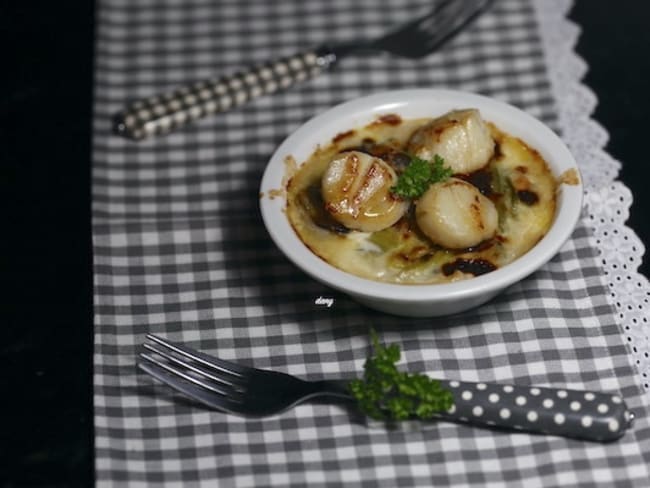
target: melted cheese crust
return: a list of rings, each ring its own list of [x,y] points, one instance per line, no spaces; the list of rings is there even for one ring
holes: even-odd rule
[[[286,192],[287,200],[286,212],[290,222],[299,237],[312,252],[335,267],[357,276],[378,281],[401,284],[427,284],[451,282],[468,278],[504,266],[530,250],[546,233],[551,226],[555,212],[557,183],[547,164],[538,152],[519,139],[502,132],[492,124],[488,124],[496,145],[495,153],[481,174],[461,175],[472,183],[477,175],[487,179],[489,185],[477,185],[495,204],[499,212],[499,227],[496,236],[472,249],[458,250],[445,249],[431,242],[418,228],[412,211],[391,227],[377,232],[350,231],[346,233],[331,229],[315,221],[310,203],[306,204],[305,194],[316,186],[320,188],[322,176],[333,157],[343,150],[359,147],[369,139],[402,151],[409,138],[416,129],[428,123],[431,119],[400,120],[397,116],[384,117],[364,127],[343,132],[325,147],[319,147],[287,180]]]

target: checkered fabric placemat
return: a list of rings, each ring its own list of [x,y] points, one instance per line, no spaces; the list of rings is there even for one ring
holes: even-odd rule
[[[386,56],[352,57],[343,61],[336,71],[161,138],[135,143],[110,135],[110,117],[128,101],[275,58],[326,42],[375,35],[424,11],[431,2],[423,0],[246,1],[234,0],[99,0],[93,169],[93,220],[95,295],[95,412],[97,485],[106,486],[408,486],[648,486],[650,458],[648,407],[609,303],[592,238],[584,223],[549,264],[484,307],[451,318],[404,319],[373,312],[302,274],[275,248],[263,227],[258,208],[258,188],[264,165],[280,141],[310,117],[342,101],[386,89],[413,87],[452,88],[483,93],[519,106],[559,130],[532,0],[503,0],[439,52],[417,62]],[[355,376],[368,353],[368,325],[374,325],[384,341],[401,345],[407,368],[470,381],[501,381],[621,392],[637,417],[636,427],[616,443],[602,445],[551,437],[489,431],[445,422],[416,432],[371,430],[342,405],[306,404],[274,418],[248,420],[207,410],[179,397],[135,370],[135,357],[146,332],[153,332],[221,357],[312,378]],[[330,309],[313,303],[320,296],[335,299]]]

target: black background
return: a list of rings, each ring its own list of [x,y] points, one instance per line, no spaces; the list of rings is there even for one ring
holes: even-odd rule
[[[1,61],[0,66],[0,187],[2,220],[0,230],[2,283],[0,325],[0,486],[91,486],[93,482],[92,377],[92,267],[90,213],[91,118],[94,9],[92,2],[23,2],[17,0],[0,3]],[[599,104],[594,116],[610,133],[608,152],[624,164],[620,177],[632,191],[635,199],[629,224],[647,244],[650,238],[646,214],[650,208],[650,191],[648,187],[650,135],[648,129],[650,62],[650,37],[647,32],[650,4],[636,0],[578,0],[570,16],[584,29],[577,48],[591,67],[584,82],[598,94]],[[641,269],[648,276],[648,258]]]

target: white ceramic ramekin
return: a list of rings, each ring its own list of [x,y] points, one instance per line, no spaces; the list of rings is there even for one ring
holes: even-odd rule
[[[309,120],[286,139],[274,153],[265,170],[261,185],[261,213],[271,238],[290,260],[311,276],[333,288],[343,291],[361,303],[378,310],[397,315],[426,317],[453,314],[485,303],[507,287],[532,273],[551,259],[570,236],[581,214],[583,190],[582,184],[570,185],[562,184],[558,193],[555,219],[549,231],[542,240],[528,252],[513,262],[487,274],[448,284],[418,285],[402,285],[377,282],[352,275],[332,266],[311,252],[296,235],[284,212],[285,197],[268,197],[278,193],[273,191],[282,188],[285,177],[285,159],[289,154],[300,164],[310,156],[319,144],[326,145],[340,132],[366,125],[383,114],[397,114],[404,118],[435,117],[453,109],[478,108],[484,118],[510,134],[519,137],[543,156],[556,177],[573,168],[579,175],[577,163],[566,146],[547,126],[521,110],[505,103],[479,95],[457,91],[430,89],[413,89],[379,93],[339,105]]]

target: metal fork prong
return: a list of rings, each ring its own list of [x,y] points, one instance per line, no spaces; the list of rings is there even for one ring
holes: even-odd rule
[[[181,381],[176,375],[170,373],[165,369],[153,363],[137,363],[138,368],[155,378],[161,382],[193,399],[202,403],[212,408],[216,408],[225,412],[236,413],[239,411],[239,403],[231,401],[229,397],[217,394],[191,383],[185,381]]]
[[[237,376],[229,374],[225,375],[219,371],[219,375],[214,374],[215,368],[208,369],[198,364],[193,364],[181,357],[176,356],[166,351],[152,345],[144,343],[143,347],[147,350],[161,356],[179,366],[211,380],[225,388],[230,388],[234,391],[242,391],[244,387],[243,377],[238,375]]]
[[[451,2],[446,5],[444,9],[440,9],[437,15],[426,17],[419,27],[423,29],[429,30],[439,26],[443,26],[452,29],[454,24],[458,21],[460,12],[466,7],[465,4],[466,0]]]
[[[424,19],[429,25],[422,25],[420,29],[429,31],[433,33],[437,25],[442,25],[447,32],[442,37],[432,36],[426,42],[428,49],[432,49],[436,46],[442,44],[455,34],[468,23],[478,16],[492,4],[494,0],[471,0],[469,1],[464,0],[453,2],[457,8],[450,8],[445,10],[442,15],[435,17],[429,17]],[[471,2],[473,12],[470,17],[466,17],[459,15],[460,11],[469,7]]]
[[[426,15],[415,20],[400,30],[413,29],[417,29],[428,28],[425,26],[430,26],[432,22],[439,24],[438,19],[449,16],[448,12],[455,10],[452,8],[456,5],[460,5],[462,6],[465,0],[458,1],[450,0],[444,0],[437,3],[437,5]]]
[[[240,391],[224,388],[220,386],[216,386],[187,373],[187,372],[182,369],[167,363],[160,361],[148,354],[142,353],[139,356],[146,361],[150,362],[163,369],[172,375],[183,379],[214,393],[235,400],[244,398]]]
[[[475,11],[474,15],[470,19],[482,12],[492,0],[457,0],[448,2],[436,11],[429,15],[419,20],[418,28],[425,29],[429,29],[436,26],[444,26],[452,30],[454,29],[456,24],[463,25],[468,21],[468,16],[459,15],[463,11]]]
[[[423,26],[429,22],[435,22],[441,11],[445,10],[454,0],[443,0],[442,2],[438,2],[429,13],[410,22],[401,25],[380,38],[369,41],[372,44],[384,49],[395,48],[394,43],[396,39],[401,39],[406,35],[411,36],[420,35],[425,31],[432,30]],[[361,44],[361,41],[356,42]]]
[[[370,45],[404,57],[419,58],[433,51],[441,46],[491,5],[494,0],[444,0],[436,5],[429,13],[399,28],[386,36],[372,41]]]
[[[416,31],[421,29],[421,25],[434,18],[439,14],[441,10],[445,9],[454,0],[443,0],[435,2],[435,5],[424,15],[413,19],[405,23],[399,24],[390,29],[382,36],[380,38],[368,39],[367,42],[377,43],[381,44],[392,37],[396,36],[400,36],[405,33]],[[356,40],[356,43],[360,43],[364,41]]]
[[[208,367],[230,374],[237,376],[245,376],[251,369],[243,366],[211,356],[205,354],[180,344],[172,342],[152,334],[147,334],[146,338],[181,355],[189,358]]]

